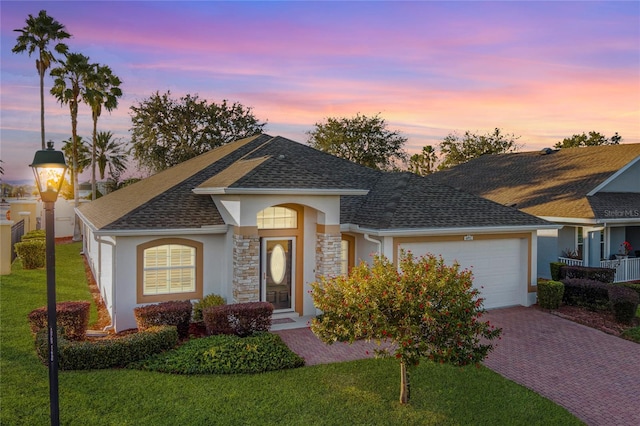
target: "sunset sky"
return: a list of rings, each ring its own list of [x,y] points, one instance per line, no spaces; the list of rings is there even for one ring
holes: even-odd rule
[[[5,181],[31,178],[30,162],[40,143],[39,83],[34,56],[11,53],[18,34],[12,30],[23,27],[28,14],[37,15],[42,8],[64,25],[73,38],[66,41],[71,51],[88,55],[91,61],[110,66],[123,81],[123,95],[117,110],[103,114],[98,123],[99,130],[109,130],[127,142],[131,125],[129,108],[157,92],[170,90],[175,99],[188,93],[219,104],[223,99],[249,106],[260,120],[269,122],[265,132],[304,142],[315,123],[330,117],[380,114],[392,130],[398,130],[409,139],[405,149],[415,153],[425,145],[436,145],[451,132],[490,132],[496,127],[519,136],[524,150],[539,150],[574,134],[594,130],[610,136],[619,131],[624,143],[640,143],[640,2],[371,2],[176,2],[172,1],[72,2],[4,1],[0,3],[1,27],[0,158],[4,161]],[[72,134],[68,106],[60,106],[49,93],[53,79],[45,78],[46,137],[60,146]],[[79,134],[89,141],[92,125],[88,106],[80,105]]]

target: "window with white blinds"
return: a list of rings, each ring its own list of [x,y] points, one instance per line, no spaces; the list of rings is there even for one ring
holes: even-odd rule
[[[143,260],[143,295],[158,295],[195,292],[196,288],[196,248],[190,246],[178,244],[165,244],[144,249]]]

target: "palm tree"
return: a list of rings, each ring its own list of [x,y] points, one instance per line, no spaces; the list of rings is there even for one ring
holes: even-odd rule
[[[41,10],[35,19],[30,13],[26,21],[26,26],[21,29],[15,29],[14,31],[22,33],[17,37],[17,43],[12,50],[13,53],[22,53],[27,51],[29,56],[37,49],[39,54],[36,60],[36,66],[40,79],[41,132],[42,151],[45,149],[44,86],[44,79],[45,71],[50,67],[52,62],[57,62],[53,52],[47,49],[49,43],[53,41],[69,38],[71,35],[64,30],[66,27],[48,15],[45,10]],[[54,51],[60,54],[66,54],[68,48],[66,44],[62,43],[57,43],[54,47]]]
[[[89,149],[86,143],[81,136],[77,136],[76,139],[77,165],[77,173],[80,174],[88,167],[89,167],[91,162],[90,153]],[[70,165],[73,161],[73,149],[74,145],[71,138],[67,140],[63,141],[62,151],[65,157],[65,161]],[[73,174],[73,171],[70,172]]]
[[[94,141],[93,146],[97,151],[94,165],[97,164],[99,171],[101,180],[105,179],[105,171],[108,169],[110,177],[120,176],[126,170],[127,154],[124,148],[124,144],[119,140],[113,139],[113,134],[109,131],[106,132],[102,131],[97,133],[96,139]]]
[[[63,195],[69,200],[75,196],[75,178],[76,172],[79,176],[90,164],[90,152],[88,146],[80,136],[77,136],[76,140],[77,164],[77,171],[75,171],[71,167],[69,181],[71,182],[66,188]],[[63,141],[62,150],[67,164],[72,164],[73,160],[73,149],[74,145],[71,138],[67,140]]]
[[[435,172],[436,168],[437,159],[437,155],[434,148],[430,145],[425,145],[420,154],[414,154],[409,158],[409,162],[408,167],[409,171],[419,175],[425,176]]]
[[[92,174],[91,182],[92,184],[92,200],[95,200],[96,194],[96,155],[97,127],[97,122],[103,107],[109,112],[116,108],[118,104],[118,98],[122,96],[122,92],[120,88],[121,81],[117,76],[112,73],[110,67],[97,64],[93,64],[92,69],[88,76],[85,91],[83,95],[84,101],[92,108],[93,130],[93,138],[91,162]],[[102,177],[104,179],[104,170],[101,171]]]
[[[66,59],[62,64],[62,66],[52,69],[51,74],[54,78],[54,85],[51,90],[51,94],[62,104],[68,104],[71,116],[72,138],[72,171],[74,179],[74,204],[76,208],[79,206],[78,167],[77,121],[79,103],[82,99],[81,97],[86,85],[86,81],[91,69],[89,62],[89,58],[79,53],[71,53],[66,55]],[[75,220],[73,240],[78,241],[81,237],[80,222]]]

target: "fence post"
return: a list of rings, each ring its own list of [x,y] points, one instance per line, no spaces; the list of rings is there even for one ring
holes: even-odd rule
[[[20,220],[24,220],[24,232],[25,234],[31,230],[35,230],[35,225],[33,228],[31,225],[31,221],[32,213],[28,211],[20,211],[22,212],[18,212],[19,216],[18,222]]]
[[[11,243],[11,229],[14,222],[6,220],[0,220],[0,275],[7,275],[11,273],[11,254],[12,250]]]

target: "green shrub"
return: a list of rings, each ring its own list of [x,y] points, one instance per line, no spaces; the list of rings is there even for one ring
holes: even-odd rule
[[[36,269],[45,267],[46,253],[46,244],[44,239],[28,239],[14,245],[17,256],[22,262],[23,269]]]
[[[631,328],[624,331],[621,335],[621,337],[625,338],[625,339],[640,343],[640,326],[632,328]]]
[[[616,321],[627,324],[631,323],[636,314],[636,311],[640,302],[640,298],[634,290],[623,286],[613,285],[609,287],[608,294],[612,309],[615,315]]]
[[[90,306],[90,302],[84,301],[69,301],[67,302],[61,302],[56,304],[56,321],[57,327],[62,327],[62,334],[66,339],[75,340],[81,340],[85,338],[89,320]],[[35,336],[40,330],[48,328],[48,310],[46,306],[35,309],[30,312],[28,316],[31,331]]]
[[[219,306],[227,304],[223,297],[216,294],[209,294],[202,299],[193,304],[193,320],[198,322],[203,320],[202,310],[207,307],[212,306]]]
[[[539,281],[537,287],[538,305],[545,309],[557,309],[561,304],[564,292],[564,285],[562,282],[550,280],[552,281]]]
[[[188,300],[183,301],[172,301],[166,302],[134,308],[134,313],[137,325],[139,331],[143,331],[150,327],[165,325],[172,325],[177,327],[178,334],[180,338],[184,338],[188,337],[190,323],[192,312],[192,303]]]
[[[131,365],[130,368],[178,374],[232,374],[255,373],[300,367],[304,365],[304,360],[288,348],[278,335],[264,332],[243,338],[232,335],[219,335],[198,339],[192,339],[173,351],[163,353]]]
[[[28,232],[21,237],[21,241],[24,241],[36,239],[40,239],[44,240],[46,238],[46,234],[45,230],[33,230]]]
[[[208,307],[203,309],[203,315],[204,321],[208,334],[234,334],[240,336],[247,336],[260,331],[269,331],[271,324],[271,318],[273,311],[273,305],[268,302],[250,302]]]
[[[98,340],[70,341],[59,335],[58,342],[58,362],[60,370],[78,370],[101,369],[126,366],[130,363],[144,359],[166,350],[172,349],[177,345],[178,337],[176,327],[172,326],[164,326],[160,327],[151,327],[144,331],[116,337],[111,337]],[[48,338],[46,330],[42,330],[36,336],[36,349],[39,357],[44,364],[48,366]]]
[[[551,262],[550,265],[551,278],[555,281],[559,281],[561,279],[560,270],[562,266],[566,266],[566,264],[561,262]]]

